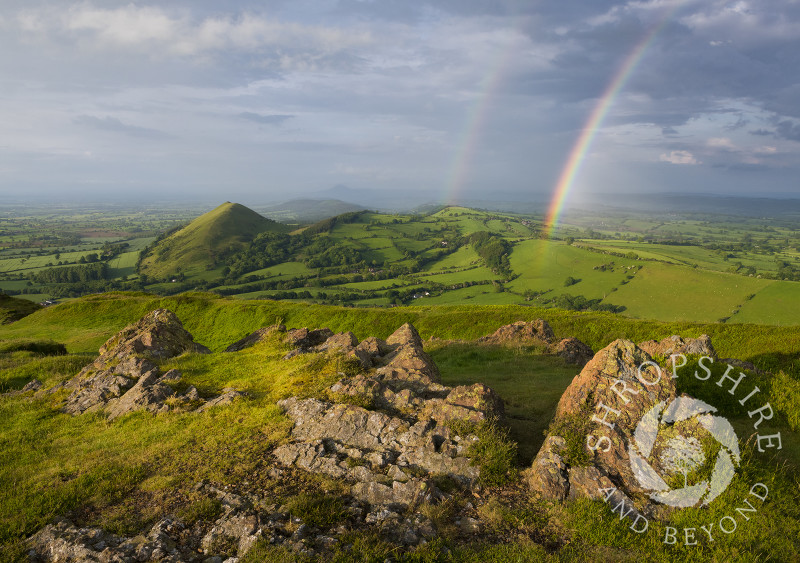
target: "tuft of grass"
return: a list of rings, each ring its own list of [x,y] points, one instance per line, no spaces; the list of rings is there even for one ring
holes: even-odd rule
[[[297,517],[302,519],[307,525],[322,528],[328,528],[339,523],[347,517],[347,512],[341,498],[323,494],[317,494],[301,493],[288,501],[287,506],[290,513]]]
[[[479,439],[468,447],[467,455],[472,459],[472,463],[480,467],[480,475],[479,479],[482,484],[490,486],[502,485],[515,476],[516,470],[517,444],[509,436],[509,429],[502,426],[495,420],[490,420],[474,423],[466,421],[451,421],[446,424],[454,433],[461,435],[474,435]]]
[[[257,541],[244,557],[240,558],[240,563],[261,563],[268,561],[271,563],[308,563],[312,560],[311,557],[291,551],[288,547],[271,545],[266,539],[262,538]]]
[[[221,501],[208,497],[204,496],[193,500],[187,505],[183,507],[177,512],[177,516],[189,526],[193,525],[199,521],[214,522],[221,514],[223,509]]]

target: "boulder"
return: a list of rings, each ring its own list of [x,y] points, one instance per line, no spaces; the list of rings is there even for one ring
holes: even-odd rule
[[[649,352],[627,340],[617,340],[598,352],[566,389],[557,406],[554,425],[532,465],[525,473],[528,485],[546,499],[602,498],[613,507],[636,507],[627,516],[633,519],[641,513],[662,514],[676,504],[662,503],[665,499],[678,499],[682,506],[694,506],[701,501],[700,493],[693,498],[692,485],[678,485],[682,476],[669,459],[671,448],[691,446],[693,440],[697,449],[697,463],[715,463],[705,459],[697,437],[707,431],[709,422],[699,415],[709,412],[709,406],[684,395],[676,397],[675,382],[667,365],[661,363],[657,369]],[[657,342],[652,341],[642,344],[662,361],[672,353],[713,355],[713,346],[707,337],[684,340],[678,336]],[[738,458],[738,447],[733,445],[733,457]],[[575,447],[581,448],[583,455],[576,455]],[[667,483],[667,479],[674,479],[672,488]]]
[[[532,321],[518,321],[511,324],[500,327],[492,334],[478,339],[478,342],[490,344],[507,345],[529,345],[534,344],[547,345],[551,344],[555,337],[552,329],[546,321],[542,319],[536,319]]]
[[[333,332],[327,328],[310,330],[307,328],[301,328],[297,329],[292,329],[288,331],[286,341],[292,346],[298,348],[311,348],[325,342],[329,337],[333,336]]]
[[[551,435],[547,437],[539,453],[534,460],[532,466],[523,474],[530,488],[536,491],[544,498],[550,500],[563,500],[569,491],[569,486],[567,466],[562,457],[561,453],[566,444],[563,437]]]
[[[565,363],[576,365],[583,367],[593,358],[594,352],[585,344],[579,340],[573,337],[568,337],[558,342],[553,349],[554,353],[564,359]]]
[[[182,395],[173,390],[180,383],[181,373],[174,369],[162,374],[155,362],[170,358],[186,352],[209,353],[208,349],[194,342],[192,335],[186,331],[174,313],[163,308],[150,312],[137,322],[126,327],[102,346],[98,358],[65,384],[64,388],[72,391],[61,408],[63,412],[75,415],[102,410],[106,411],[110,421],[130,412],[142,410],[159,413],[177,409],[184,410],[196,407],[198,402],[203,402],[196,388],[189,386]],[[242,393],[227,388],[222,395],[200,408],[229,403]]]
[[[127,358],[131,356],[149,357],[156,359],[165,359],[177,356],[185,352],[210,353],[209,349],[195,342],[191,334],[185,330],[181,322],[173,312],[166,309],[158,309],[149,313],[135,323],[128,326],[107,341],[99,350],[100,357],[107,361],[111,358]]]
[[[638,347],[653,357],[661,357],[668,358],[671,354],[700,355],[709,356],[716,359],[717,355],[714,349],[709,336],[704,334],[697,338],[691,338],[685,339],[679,336],[675,335],[662,339],[661,341],[651,340],[640,343]]]

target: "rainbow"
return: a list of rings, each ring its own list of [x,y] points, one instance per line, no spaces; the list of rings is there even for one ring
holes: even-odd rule
[[[455,155],[447,176],[444,204],[455,205],[466,180],[470,167],[474,160],[474,156],[491,107],[491,102],[500,87],[505,72],[509,67],[514,55],[514,49],[510,46],[502,55],[489,73],[483,79],[479,89],[479,94],[468,115],[456,146]]]
[[[678,2],[675,7],[669,10],[635,47],[622,63],[596,104],[582,129],[581,133],[572,148],[560,174],[549,205],[544,224],[544,234],[547,239],[557,226],[562,212],[572,187],[601,124],[606,117],[615,100],[642,59],[648,48],[656,37],[683,2]]]

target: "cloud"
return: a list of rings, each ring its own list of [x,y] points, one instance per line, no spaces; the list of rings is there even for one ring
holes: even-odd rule
[[[778,137],[789,140],[796,141],[800,141],[800,125],[789,120],[784,120],[777,123],[776,128],[776,133]]]
[[[672,151],[668,154],[660,154],[660,161],[678,165],[696,165],[701,164],[701,161],[697,160],[691,152],[683,150],[678,150],[676,151]]]
[[[263,115],[252,112],[243,112],[239,114],[241,118],[263,124],[274,125],[280,125],[296,116],[293,115],[277,114]]]
[[[17,19],[18,26],[23,32],[36,33],[100,49],[115,48],[145,51],[151,54],[170,54],[191,56],[227,50],[249,52],[267,48],[299,48],[330,53],[344,50],[352,46],[369,44],[372,40],[369,31],[351,27],[346,29],[328,25],[320,25],[274,20],[248,13],[235,16],[226,15],[209,17],[201,19],[193,18],[187,13],[171,13],[161,7],[129,5],[110,9],[96,7],[91,4],[80,4],[61,11],[51,9],[29,10],[20,13]]]
[[[116,118],[108,116],[103,118],[89,115],[81,115],[72,120],[77,124],[99,130],[119,133],[134,137],[150,139],[164,139],[169,138],[172,136],[159,130],[129,125],[124,123]]]
[[[731,139],[722,137],[717,138],[712,138],[708,139],[706,143],[708,147],[714,148],[731,150],[735,150],[736,148]]]

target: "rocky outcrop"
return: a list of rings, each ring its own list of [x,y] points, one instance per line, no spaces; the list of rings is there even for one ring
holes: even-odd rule
[[[697,463],[702,458],[699,437],[727,423],[715,422],[706,414],[714,411],[713,407],[684,395],[677,398],[675,384],[665,360],[672,353],[712,355],[714,350],[708,337],[686,340],[675,336],[658,342],[650,341],[638,346],[629,340],[614,341],[594,356],[567,388],[559,401],[551,431],[525,476],[530,487],[544,498],[558,500],[584,497],[602,498],[616,506],[621,502],[632,509],[630,517],[635,518],[638,513],[655,514],[668,506],[693,506],[700,503],[700,496],[694,497],[676,468],[670,461],[670,450],[680,446],[689,446],[681,455],[697,446]],[[645,349],[650,350],[665,362],[657,368],[652,356]],[[738,445],[728,442],[734,451],[733,457],[738,457]]]
[[[342,353],[357,357],[367,372],[342,379],[329,388],[330,401],[289,398],[279,403],[294,423],[291,442],[276,449],[274,454],[280,463],[352,482],[351,493],[355,498],[377,505],[410,505],[442,497],[431,480],[433,475],[446,475],[467,486],[479,477],[479,470],[468,457],[469,447],[478,439],[472,435],[460,436],[446,424],[451,421],[478,422],[503,415],[502,402],[492,389],[480,384],[450,388],[441,385],[438,369],[423,349],[422,340],[413,325],[405,324],[384,341],[373,337],[359,343],[351,333],[330,334],[325,341],[316,343],[306,351]],[[304,330],[297,333],[305,339],[315,331]]]
[[[553,353],[563,358],[566,363],[583,367],[593,358],[594,352],[585,344],[579,340],[573,337],[568,337],[558,342],[553,348]]]
[[[100,349],[99,357],[63,386],[72,392],[62,407],[63,412],[75,415],[87,412],[104,411],[111,420],[131,412],[145,410],[155,414],[175,410],[190,410],[224,404],[233,398],[229,393],[206,403],[194,386],[182,384],[182,373],[174,369],[163,374],[156,363],[186,353],[210,353],[207,348],[195,342],[191,334],[186,331],[175,314],[165,308],[150,312],[137,322],[128,326],[107,341]]]
[[[185,352],[210,353],[209,349],[195,342],[191,334],[185,330],[181,322],[173,312],[166,309],[158,309],[149,313],[137,322],[128,326],[107,341],[99,350],[100,356],[97,361],[107,362],[115,358],[122,360],[133,356],[154,359],[166,359],[177,356]]]
[[[483,344],[507,346],[536,346],[542,348],[548,353],[560,356],[566,363],[582,367],[595,355],[590,347],[574,337],[565,338],[557,342],[553,331],[549,324],[544,319],[536,319],[532,321],[519,321],[500,327],[492,334],[479,338],[478,342]]]
[[[498,328],[493,334],[480,338],[479,342],[490,344],[515,345],[525,345],[536,344],[547,345],[551,344],[555,337],[552,329],[548,323],[542,319],[536,319],[532,321],[519,321]]]
[[[420,513],[408,514],[398,508],[379,505],[372,509],[363,501],[349,499],[341,502],[343,520],[332,526],[318,527],[288,507],[269,503],[268,499],[256,493],[233,492],[200,482],[195,488],[196,495],[217,500],[221,505],[221,512],[210,525],[200,522],[190,525],[172,516],[164,517],[147,531],[135,537],[122,537],[96,528],[78,527],[66,519],[46,526],[28,540],[28,560],[36,562],[82,563],[87,562],[119,563],[160,562],[235,563],[245,556],[257,541],[262,540],[271,545],[287,547],[295,553],[311,557],[328,553],[355,530],[376,527],[386,539],[404,546],[416,546],[434,538],[437,532],[434,522]],[[472,533],[481,526],[477,520],[467,515],[455,514],[453,523]]]
[[[178,563],[188,560],[176,547],[176,539],[184,526],[181,522],[172,518],[164,518],[154,525],[147,534],[129,538],[121,537],[98,528],[79,528],[66,520],[46,526],[27,541],[30,549],[29,559],[33,561],[62,562],[71,562],[123,563],[139,561],[158,561],[166,563]]]
[[[652,340],[640,343],[639,347],[648,354],[653,357],[661,357],[668,358],[671,354],[700,355],[709,356],[716,359],[717,355],[714,349],[709,336],[704,334],[697,338],[691,338],[685,339],[679,336],[675,335],[665,338],[660,341]]]

